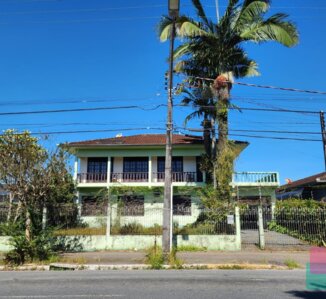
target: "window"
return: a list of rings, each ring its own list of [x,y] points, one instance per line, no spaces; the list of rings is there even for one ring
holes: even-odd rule
[[[183,172],[183,157],[172,157],[172,172]],[[158,157],[157,160],[157,172],[161,173],[165,171],[165,157]]]
[[[123,172],[134,172],[132,173],[147,172],[148,174],[148,157],[125,157],[123,161]]]
[[[107,170],[108,158],[88,158],[87,172],[90,173],[97,173],[106,174],[107,172]]]
[[[122,195],[124,196],[119,196],[118,198],[122,206],[121,211],[121,215],[124,216],[144,216],[144,196],[126,195]]]
[[[107,207],[107,201],[104,199],[100,197],[92,196],[82,196],[82,206],[81,215],[84,216],[104,216],[106,215]]]
[[[173,196],[173,215],[185,215],[190,216],[191,214],[191,198],[190,196],[180,195],[175,195],[177,196]]]

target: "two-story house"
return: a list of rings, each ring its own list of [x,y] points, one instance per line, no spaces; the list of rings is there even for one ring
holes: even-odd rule
[[[74,175],[77,185],[81,216],[90,222],[96,208],[92,208],[104,192],[110,192],[111,207],[118,206],[123,207],[118,217],[123,217],[131,223],[134,219],[143,224],[162,223],[157,215],[149,222],[150,212],[156,208],[162,211],[165,163],[165,134],[144,134],[131,136],[119,136],[112,138],[99,139],[68,143],[68,146],[73,149],[76,157],[74,169]],[[195,190],[205,187],[206,175],[200,169],[200,158],[204,151],[203,139],[199,136],[179,135],[173,135],[172,183],[173,189],[173,205],[174,221],[181,225],[193,222],[199,214],[198,209],[200,201]],[[275,199],[274,191],[279,185],[278,174],[274,172],[247,172],[245,173],[235,173],[233,177],[234,197],[240,199],[244,197],[248,199],[266,198]],[[239,153],[248,146],[247,142],[236,141],[236,145],[239,149]]]

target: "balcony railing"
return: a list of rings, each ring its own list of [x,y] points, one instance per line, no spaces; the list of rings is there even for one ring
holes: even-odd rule
[[[79,173],[77,176],[77,182],[80,183],[96,183],[101,182],[105,183],[107,180],[107,173]]]
[[[172,175],[172,181],[175,182],[197,182],[197,173],[195,172],[173,172]],[[163,172],[155,172],[157,173],[153,173],[153,177],[154,181],[161,182],[163,182],[165,179],[165,173]]]
[[[272,184],[274,185],[279,184],[279,176],[277,172],[236,172],[238,173],[233,173],[232,183],[235,184],[253,184],[257,185]]]
[[[149,172],[125,172],[123,173],[111,173],[110,178],[110,182],[114,183],[117,182],[149,182]],[[99,183],[103,182],[103,183],[107,182],[107,173],[79,173],[77,176],[77,183]],[[202,182],[201,177],[197,178],[197,172],[172,172],[172,178],[173,182]],[[152,178],[152,182],[164,182],[165,176],[165,172],[154,172]]]
[[[111,182],[148,182],[149,178],[149,176],[148,172],[126,172],[122,173],[112,173],[111,176]]]

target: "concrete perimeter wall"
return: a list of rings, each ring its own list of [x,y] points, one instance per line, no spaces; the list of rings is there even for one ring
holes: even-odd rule
[[[152,246],[156,243],[160,247],[162,243],[162,236],[134,235],[121,235],[117,236],[112,236],[108,237],[104,236],[68,236],[60,239],[67,245],[69,251],[85,251],[108,250],[141,250],[146,249]],[[232,251],[241,249],[241,242],[237,235],[179,235],[174,238],[174,244],[178,246],[189,246],[204,247],[208,250],[227,250]],[[0,252],[8,252],[11,248],[8,242],[11,237],[0,237]]]

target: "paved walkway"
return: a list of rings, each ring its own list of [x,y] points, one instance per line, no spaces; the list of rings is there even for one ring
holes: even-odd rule
[[[263,251],[257,249],[253,247],[245,250],[232,252],[220,251],[194,252],[179,252],[178,256],[185,264],[219,264],[232,263],[247,264],[245,263],[254,264],[261,264],[284,265],[285,260],[294,260],[303,267],[309,262],[309,251],[271,251],[267,250]],[[67,253],[63,254],[64,261],[73,263],[92,264],[108,264],[112,265],[125,264],[141,264],[145,262],[146,256],[146,252],[138,251],[97,251],[99,252]]]

